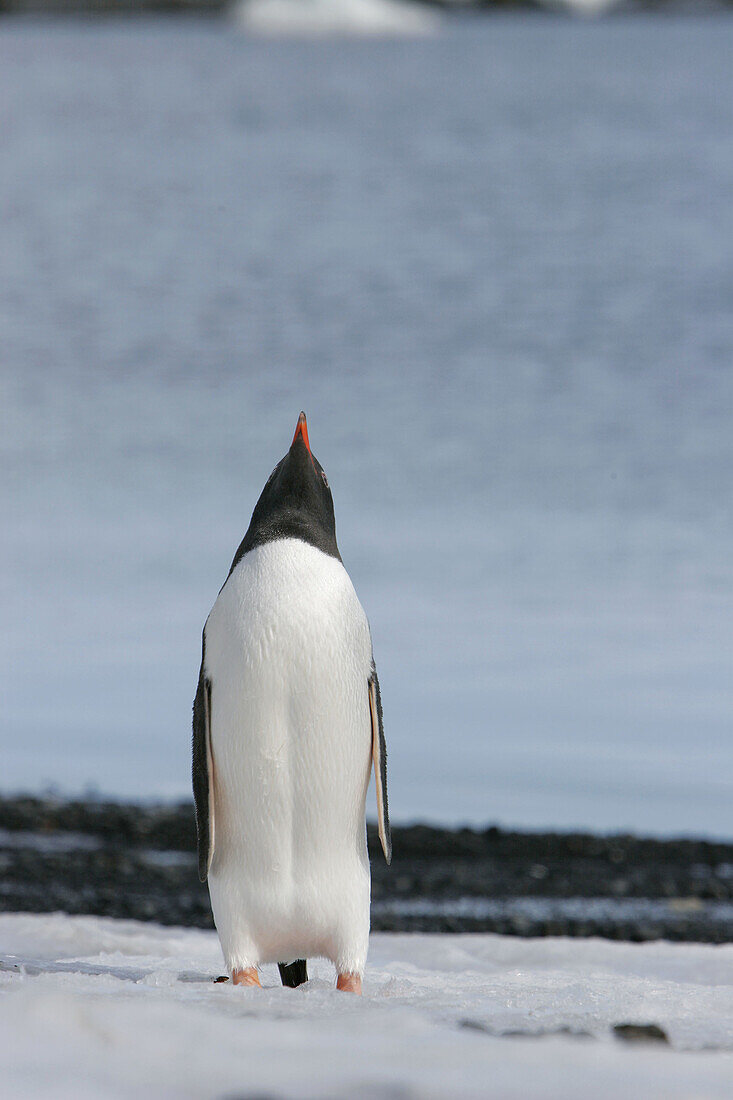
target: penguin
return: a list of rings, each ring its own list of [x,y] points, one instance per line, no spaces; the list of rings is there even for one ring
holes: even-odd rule
[[[379,835],[385,859],[392,862],[382,704],[368,621],[344,565],[337,545],[333,499],[326,474],[311,450],[305,413],[300,413],[290,449],[271,473],[253,511],[251,522],[203,629],[201,666],[193,710],[193,784],[197,826],[199,878],[208,883],[213,915],[228,970],[235,984],[260,986],[258,968],[264,963],[278,963],[282,984],[294,986],[306,981],[308,957],[328,958],[336,968],[338,989],[360,994],[368,950],[371,878],[366,839],[365,806],[372,765],[375,773]]]

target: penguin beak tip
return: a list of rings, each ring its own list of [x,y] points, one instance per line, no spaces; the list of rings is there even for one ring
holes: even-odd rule
[[[309,440],[306,416],[305,411],[301,411],[297,423],[291,447],[295,444],[298,438],[301,437],[309,453],[313,453],[311,451]]]

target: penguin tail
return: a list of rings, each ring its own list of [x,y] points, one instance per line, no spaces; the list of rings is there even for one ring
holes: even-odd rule
[[[308,981],[307,966],[307,962],[303,958],[290,963],[279,963],[278,968],[283,986],[294,988]]]

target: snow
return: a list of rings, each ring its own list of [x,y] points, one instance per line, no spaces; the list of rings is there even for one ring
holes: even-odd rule
[[[486,935],[373,935],[362,1000],[335,991],[327,963],[310,963],[312,981],[295,991],[279,987],[275,968],[264,968],[262,991],[211,982],[223,967],[216,934],[95,917],[0,915],[0,1051],[6,1095],[16,1097],[282,1097],[433,1098],[442,1097],[561,1098],[728,1098],[733,1088],[733,946],[611,943],[599,940],[524,940]],[[612,1037],[614,1023],[656,1023],[664,1029],[671,1044],[627,1045]]]
[[[437,29],[439,17],[436,12],[403,0],[242,0],[234,9],[234,19],[248,30],[259,34],[293,36],[363,35],[368,36],[397,35],[422,35]]]
[[[545,6],[551,8],[555,7],[564,8],[572,12],[577,15],[586,16],[595,16],[603,14],[620,5],[618,0],[543,0]]]

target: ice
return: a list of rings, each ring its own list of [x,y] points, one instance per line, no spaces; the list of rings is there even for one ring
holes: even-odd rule
[[[544,6],[551,8],[556,7],[565,8],[578,15],[585,16],[595,16],[600,15],[618,6],[620,0],[543,0]]]
[[[0,916],[0,1046],[5,1094],[15,1097],[365,1097],[416,1098],[459,1097],[545,1098],[688,1097],[729,1098],[733,1084],[733,946],[612,943],[598,940],[523,940],[486,935],[374,935],[362,1000],[335,991],[329,964],[310,962],[311,982],[295,991],[281,988],[274,967],[264,967],[262,991],[211,982],[223,967],[216,934],[100,918],[12,914]],[[612,1036],[614,1023],[658,1024],[670,1042],[627,1046]]]
[[[465,897],[436,899],[426,897],[389,899],[372,902],[372,913],[422,917],[426,916],[467,918],[476,920],[499,919],[541,920],[626,921],[637,926],[649,921],[664,921],[667,926],[676,919],[683,927],[691,913],[704,912],[706,919],[726,926],[733,918],[733,904],[724,901],[702,900],[698,898],[590,897],[546,897],[526,896],[497,898],[466,896]],[[159,853],[165,857],[170,853]]]
[[[77,832],[50,833],[19,830],[9,830],[0,828],[0,847],[11,846],[15,849],[26,849],[47,855],[82,850],[90,851],[101,847],[101,842],[98,838]]]
[[[262,34],[284,36],[363,35],[369,36],[398,35],[420,35],[431,32],[438,26],[438,15],[420,5],[399,0],[242,0],[234,9],[234,19],[247,30]]]

